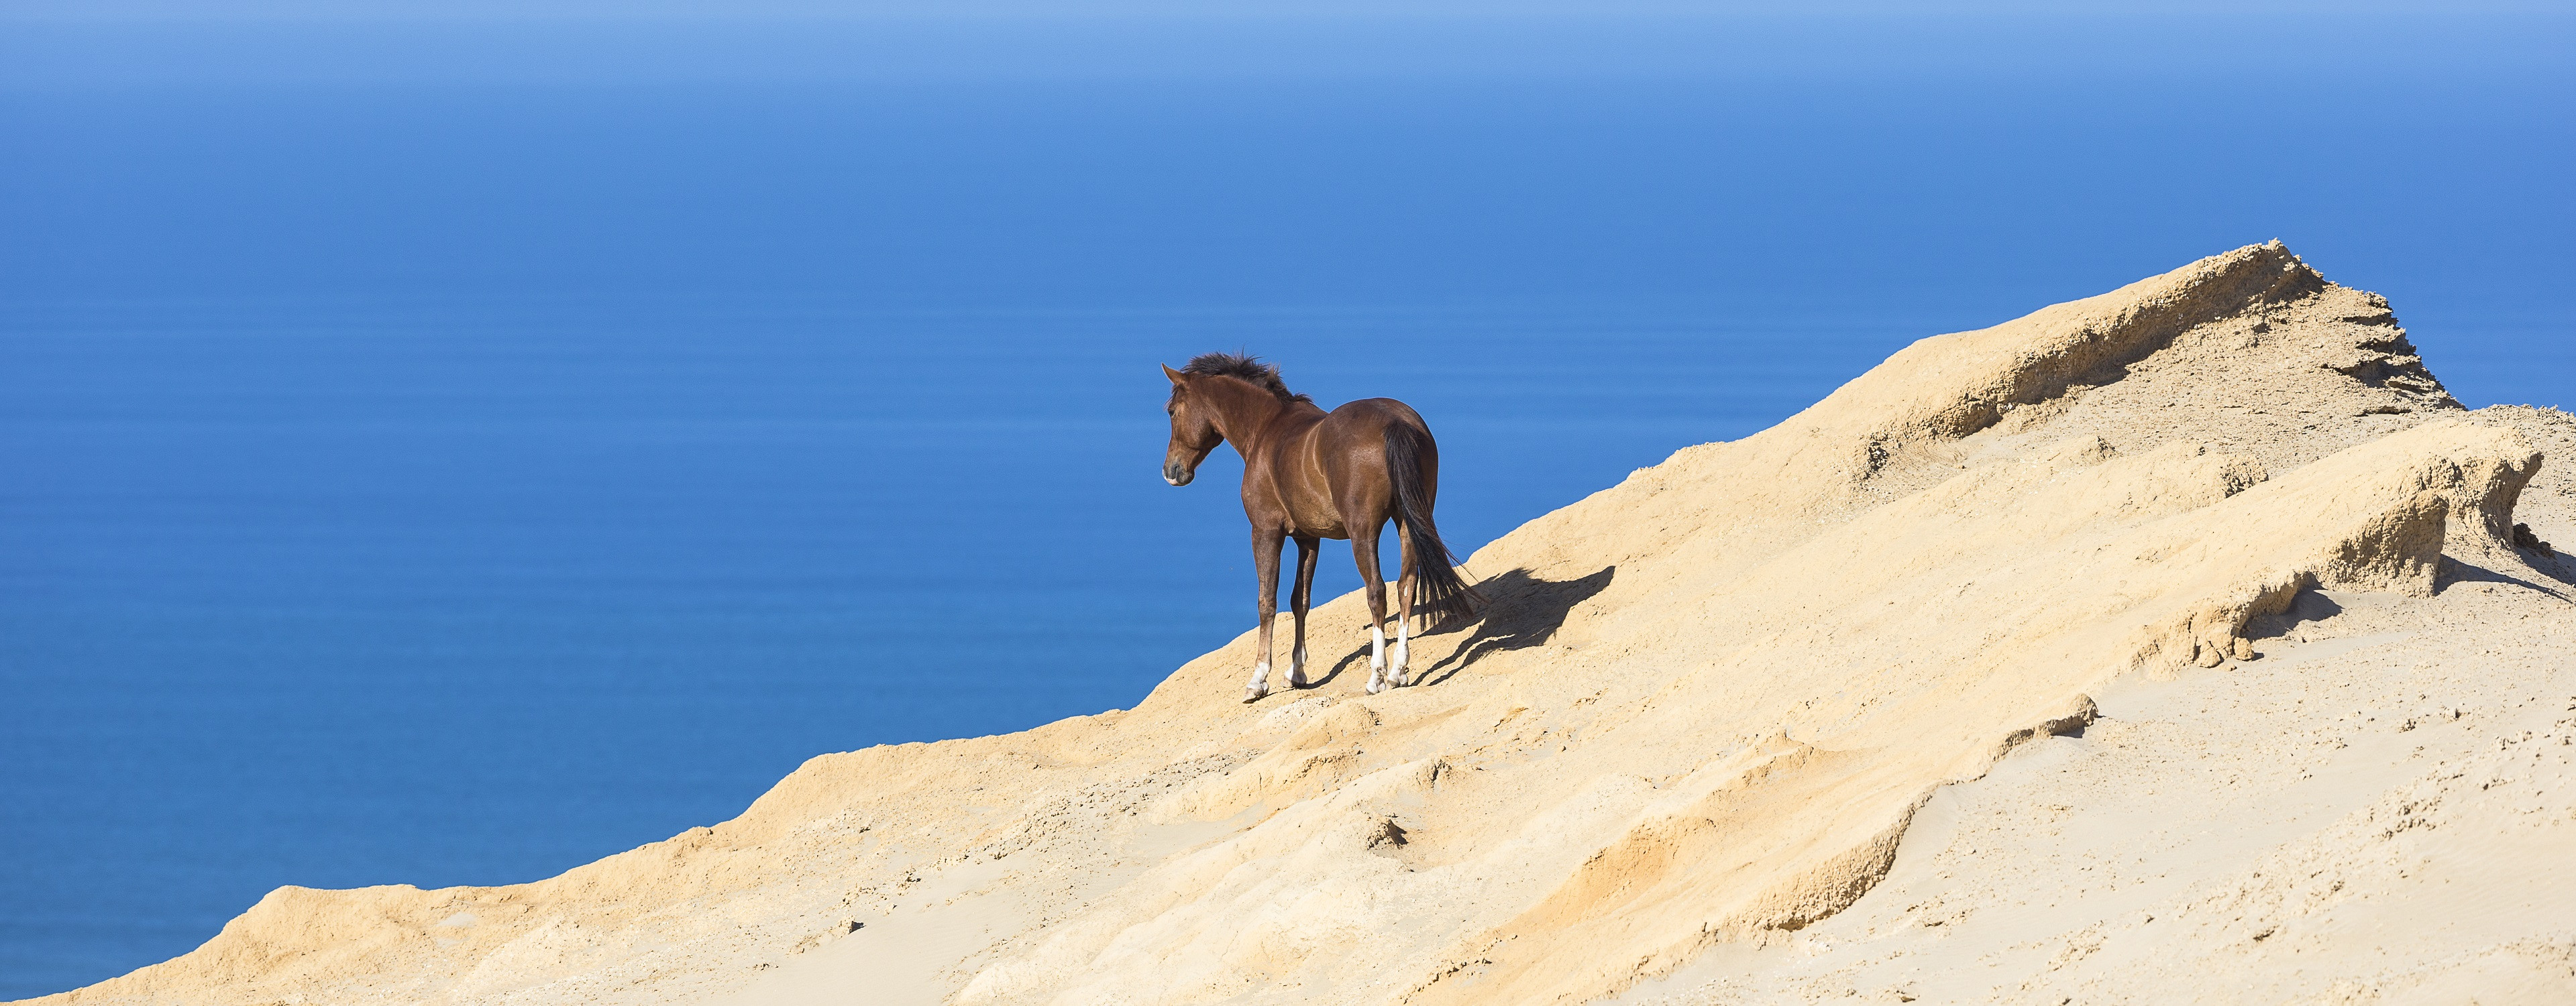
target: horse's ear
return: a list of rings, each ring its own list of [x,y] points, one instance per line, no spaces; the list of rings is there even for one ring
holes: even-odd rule
[[[1162,370],[1172,384],[1176,386],[1181,386],[1185,384],[1185,375],[1181,372],[1175,370],[1167,365],[1162,365]]]

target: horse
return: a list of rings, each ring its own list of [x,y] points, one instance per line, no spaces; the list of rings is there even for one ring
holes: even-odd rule
[[[1290,600],[1296,623],[1288,687],[1307,687],[1306,619],[1320,538],[1350,539],[1371,615],[1369,695],[1409,684],[1408,654],[1411,622],[1419,614],[1428,626],[1452,616],[1472,616],[1484,598],[1459,575],[1455,558],[1440,537],[1432,516],[1439,468],[1436,443],[1420,414],[1399,400],[1374,398],[1350,402],[1327,413],[1308,396],[1290,392],[1275,367],[1243,354],[1209,353],[1192,358],[1182,369],[1162,368],[1173,389],[1166,408],[1172,426],[1162,473],[1170,486],[1188,486],[1201,462],[1221,443],[1232,443],[1245,463],[1240,497],[1251,526],[1259,622],[1258,654],[1243,702],[1255,702],[1268,695],[1282,539],[1298,544],[1297,573]],[[1401,557],[1397,596],[1399,611],[1391,662],[1386,651],[1387,598],[1378,560],[1379,533],[1391,519],[1397,526]]]

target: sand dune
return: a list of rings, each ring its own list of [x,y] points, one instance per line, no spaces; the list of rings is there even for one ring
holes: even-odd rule
[[[2576,484],[2542,462],[2576,452],[2576,419],[2542,408],[2462,409],[2424,366],[2381,298],[2329,283],[2277,244],[2244,248],[1989,329],[1924,339],[1783,424],[1741,441],[1697,446],[1494,542],[1467,560],[1496,602],[1485,619],[1417,639],[1421,686],[1366,697],[1364,609],[1350,596],[1317,607],[1321,686],[1238,705],[1248,637],[1183,666],[1139,706],[1007,735],[815,757],[734,820],[517,887],[274,891],[193,954],[42,1003],[1378,1003],[1773,1002],[1858,996],[1939,1001],[2565,1001],[2575,996],[2576,748],[2575,566],[2541,544],[2576,541]]]

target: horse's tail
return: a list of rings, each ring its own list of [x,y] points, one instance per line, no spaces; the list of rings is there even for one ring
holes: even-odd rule
[[[1385,456],[1402,524],[1416,566],[1410,608],[1433,625],[1450,616],[1472,616],[1486,599],[1460,576],[1455,558],[1440,537],[1433,519],[1433,505],[1426,490],[1423,457],[1428,452],[1436,459],[1436,448],[1427,432],[1400,420],[1386,427]]]

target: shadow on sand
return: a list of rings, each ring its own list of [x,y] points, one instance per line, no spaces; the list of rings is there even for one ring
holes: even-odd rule
[[[1590,575],[1566,581],[1539,580],[1524,570],[1513,570],[1477,585],[1490,601],[1473,633],[1452,655],[1422,671],[1416,680],[1423,685],[1438,685],[1489,654],[1544,645],[1563,625],[1573,608],[1604,590],[1614,579],[1616,566],[1606,566]]]
[[[1589,575],[1568,581],[1539,580],[1524,570],[1514,570],[1475,585],[1490,603],[1476,621],[1455,619],[1433,626],[1415,638],[1447,634],[1472,625],[1475,632],[1450,655],[1415,675],[1416,686],[1438,684],[1487,654],[1542,645],[1563,625],[1572,608],[1606,589],[1615,575],[1615,566],[1608,566]],[[1364,644],[1337,660],[1328,672],[1306,687],[1319,687],[1339,677],[1347,669],[1365,669],[1368,649]]]
[[[2560,558],[2528,552],[2520,556],[2531,571],[2553,582],[2557,586],[2545,585],[2500,571],[2461,561],[2448,555],[2442,557],[2436,569],[2436,593],[2455,583],[2470,582],[2500,583],[2516,586],[2550,595],[2564,601],[2576,601],[2565,588],[2576,585],[2565,571]]]

